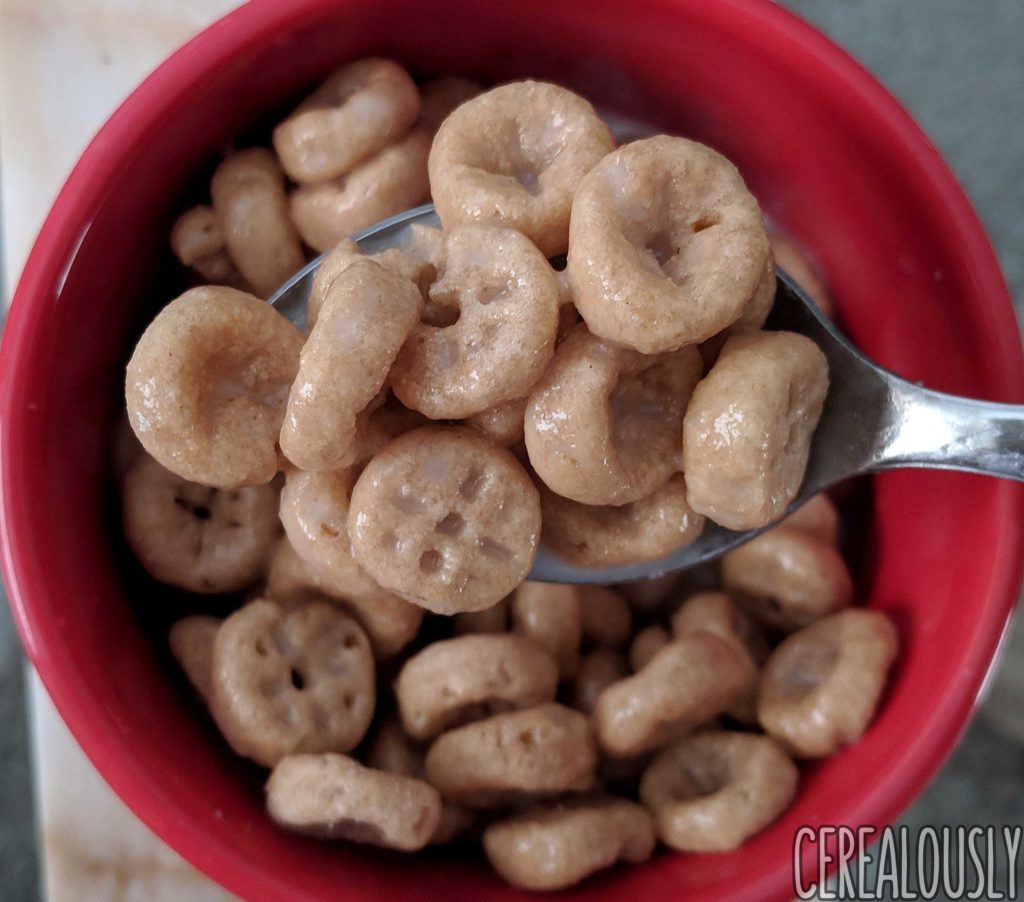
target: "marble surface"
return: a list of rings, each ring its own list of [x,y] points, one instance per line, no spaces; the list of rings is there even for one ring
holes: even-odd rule
[[[965,4],[958,0],[851,0],[825,4],[817,0],[790,0],[787,4],[838,38],[886,82],[920,120],[950,160],[989,228],[1018,304],[1024,293],[1024,183],[1018,171],[1024,148],[1024,5],[1017,0],[989,0],[984,4]],[[3,214],[5,300],[9,295],[35,233],[64,177],[96,128],[136,82],[173,48],[235,4],[232,0],[0,0],[0,200]],[[216,900],[230,898],[157,840],[110,792],[74,743],[34,677],[21,681],[21,660],[5,606],[0,606],[0,797],[0,902],[41,897],[57,900]],[[1024,821],[1024,629],[1018,628],[990,702],[947,768],[906,817],[908,824]],[[21,697],[28,685],[35,792],[30,792]],[[36,796],[44,889],[35,877],[35,835],[28,812]]]

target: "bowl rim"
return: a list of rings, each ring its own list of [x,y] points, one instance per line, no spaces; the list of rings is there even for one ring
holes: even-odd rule
[[[46,328],[47,309],[42,299],[67,267],[83,237],[90,210],[101,200],[118,161],[162,121],[163,112],[182,95],[183,87],[220,68],[239,47],[265,40],[318,8],[328,8],[326,0],[251,0],[206,27],[162,62],[124,100],[91,140],[63,185],[34,242],[15,290],[0,347],[0,560],[16,625],[25,649],[54,704],[80,746],[111,788],[148,827],[198,868],[229,889],[248,897],[288,896],[289,885],[265,873],[255,874],[243,853],[222,846],[213,831],[184,812],[106,728],[93,700],[54,646],[52,625],[35,618],[27,572],[34,549],[20,539],[15,517],[32,506],[15,474],[20,466],[17,435],[31,414],[23,365]],[[893,96],[859,62],[813,26],[771,0],[720,0],[701,6],[701,15],[717,29],[750,31],[769,28],[775,36],[796,46],[850,87],[903,154],[910,155],[928,188],[958,221],[966,260],[995,327],[993,354],[1010,378],[1009,386],[1024,385],[1024,356],[1011,300],[992,247],[962,188],[932,142]],[[1024,545],[1007,541],[993,575],[991,594],[1000,600],[980,623],[968,657],[978,665],[975,675],[960,682],[957,695],[935,713],[942,726],[902,760],[879,818],[888,822],[909,805],[942,766],[966,728],[995,667],[1024,576]],[[998,496],[1005,524],[1024,513],[1024,487],[1004,482]],[[680,5],[679,0],[635,0],[658,9]],[[333,0],[335,10],[358,0]]]

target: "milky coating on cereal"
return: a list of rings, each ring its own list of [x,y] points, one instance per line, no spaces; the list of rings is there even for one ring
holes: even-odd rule
[[[284,757],[298,752],[349,751],[363,739],[372,718],[376,699],[374,659],[366,636],[354,620],[329,603],[314,602],[287,610],[268,600],[256,599],[235,612],[220,626],[214,644],[211,713],[234,751],[270,768]]]
[[[512,597],[510,611],[513,629],[543,647],[557,662],[559,680],[571,679],[575,675],[578,665],[582,631],[579,593],[576,585],[547,583],[528,580],[518,587]]]
[[[168,643],[173,655],[193,687],[203,700],[208,703],[212,695],[213,648],[216,635],[222,621],[216,617],[196,614],[185,617],[177,621],[171,626],[168,636]]]
[[[465,102],[483,93],[483,87],[477,82],[454,76],[443,76],[426,82],[420,86],[421,101],[420,122],[433,133],[437,130],[450,113]]]
[[[245,290],[245,281],[227,251],[223,226],[217,213],[208,205],[198,205],[182,213],[172,227],[170,238],[171,248],[178,260],[206,283],[223,284]]]
[[[533,81],[521,81],[494,88],[456,108],[440,126],[431,149],[429,162],[430,186],[436,209],[446,229],[468,222],[491,223],[511,227],[527,235],[548,258],[565,252],[568,246],[569,220],[573,196],[585,174],[615,146],[610,132],[586,100],[556,85]]]
[[[707,730],[682,739],[659,752],[644,772],[639,789],[641,801],[654,813],[659,838],[674,849],[691,852],[714,852],[731,851],[772,823],[792,803],[800,777],[794,763],[775,741],[763,735],[721,730]]]
[[[441,801],[437,791],[423,780],[366,767],[344,754],[290,754],[274,767],[266,786],[268,812],[276,822],[291,829],[323,838],[339,839],[410,852],[425,847],[437,829],[441,816]]]
[[[761,726],[800,758],[821,758],[832,754],[861,736],[871,721],[884,688],[888,672],[898,653],[898,637],[892,621],[882,612],[858,608],[851,608],[820,620],[788,637],[770,655],[762,675],[758,711]]]
[[[701,375],[702,363],[698,352],[693,347],[651,358],[611,344],[591,334],[581,324],[561,343],[550,366],[529,397],[525,421],[525,439],[532,467],[553,492],[583,504],[619,506],[645,498],[668,481],[682,466],[680,439],[684,415],[692,391]]]
[[[255,297],[230,288],[209,286],[191,289],[167,305],[148,326],[139,341],[127,366],[126,401],[131,426],[145,449],[163,465],[186,480],[226,488],[270,482],[278,470],[277,441],[284,415],[288,392],[297,370],[303,339],[301,333],[269,305]]]
[[[334,72],[273,131],[273,145],[288,176],[298,183],[324,182],[349,172],[361,161],[389,145],[412,127],[420,112],[419,94],[413,81],[400,65],[386,59],[370,58],[351,63]]]
[[[653,852],[656,840],[651,816],[644,807],[628,800],[608,797],[534,808],[489,825],[483,833],[483,846],[490,862],[503,879],[520,888],[533,891],[553,891],[571,886],[590,875],[613,865],[618,861],[639,863],[647,860]]]
[[[688,502],[684,477],[676,473],[669,481],[645,498],[618,507],[581,504],[541,488],[543,542],[564,561],[582,567],[602,567],[656,560],[693,542],[703,531],[704,518],[693,511]]]
[[[340,241],[382,220],[423,203],[429,199],[429,185],[427,175],[427,160],[431,143],[429,131],[417,127],[400,140],[357,164],[351,171],[330,181],[301,185],[292,192],[288,200],[291,216],[304,242],[320,253],[328,250]]]
[[[354,557],[380,585],[436,613],[481,610],[495,604],[524,579],[534,562],[540,531],[539,494],[520,463],[507,451],[465,428],[426,427],[402,435],[371,459],[353,488],[348,523]]]
[[[391,376],[394,393],[406,405],[434,419],[460,419],[526,395],[541,376],[552,358],[558,317],[558,292],[554,272],[542,254],[520,233],[499,226],[469,224],[447,231],[445,262],[440,278],[429,287],[428,300],[458,312],[457,320],[449,325],[418,324],[395,364]]]
[[[586,714],[592,713],[598,697],[608,686],[630,675],[630,667],[623,654],[612,648],[596,648],[581,657],[577,673],[573,682],[572,707]]]
[[[524,425],[527,397],[501,403],[467,418],[465,424],[481,432],[484,436],[505,447],[515,445],[524,439]]]
[[[704,341],[739,319],[762,277],[769,248],[759,206],[733,165],[709,147],[681,138],[658,136],[630,143],[605,157],[582,181],[573,201],[567,268],[579,311],[593,333],[650,355]]]
[[[694,389],[683,427],[683,457],[690,503],[694,509],[729,529],[749,529],[763,526],[779,518],[796,496],[806,469],[812,435],[820,417],[829,382],[827,359],[814,342],[804,336],[787,332],[760,332],[730,337],[708,375]]]

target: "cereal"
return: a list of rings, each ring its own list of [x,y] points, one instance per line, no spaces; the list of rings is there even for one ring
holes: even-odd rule
[[[604,567],[658,560],[694,541],[704,529],[704,517],[694,512],[688,503],[685,480],[681,473],[676,475],[646,498],[619,506],[603,506],[583,504],[564,498],[541,486],[542,534],[544,544],[567,563],[583,567]]]
[[[635,634],[629,648],[629,662],[633,672],[639,672],[648,664],[659,651],[669,644],[672,638],[667,630],[659,624],[651,624]]]
[[[208,703],[212,695],[213,648],[216,635],[222,621],[218,618],[206,615],[190,615],[175,622],[169,631],[168,640],[171,651],[191,684],[203,700]]]
[[[553,355],[558,315],[558,291],[553,271],[544,256],[520,233],[493,225],[466,224],[447,233],[445,266],[441,277],[429,289],[430,301],[458,311],[457,321],[450,325],[418,324],[398,358],[392,373],[392,388],[402,403],[435,419],[460,419],[526,395],[544,372]]]
[[[592,713],[597,699],[601,692],[610,685],[629,676],[630,668],[624,656],[617,650],[610,648],[597,648],[582,657],[573,686],[573,707],[587,714]]]
[[[519,888],[535,891],[557,890],[572,886],[591,874],[612,866],[618,861],[637,863],[646,861],[654,851],[655,839],[651,816],[642,806],[624,799],[608,798],[582,801],[578,804],[533,809],[492,824],[484,831],[483,842],[485,851],[493,867],[506,881]]]
[[[744,307],[739,319],[731,325],[700,344],[699,349],[707,369],[713,365],[726,341],[731,335],[755,332],[762,329],[773,307],[777,285],[775,261],[770,252],[764,264],[761,277],[752,297]]]
[[[420,122],[432,132],[436,131],[452,111],[465,102],[482,93],[483,88],[475,82],[466,79],[450,76],[443,76],[422,85],[420,89],[421,99]]]
[[[683,425],[683,456],[690,503],[694,509],[730,529],[748,529],[766,525],[781,516],[800,488],[808,458],[812,434],[819,419],[828,385],[827,362],[821,350],[806,336],[783,332],[763,332],[730,337],[709,374],[695,387]]]
[[[301,353],[298,374],[290,392],[280,440],[283,453],[300,468],[311,470],[338,470],[354,463],[358,452],[357,419],[379,393],[402,346],[418,320],[421,297],[415,286],[370,261],[358,260],[351,263],[332,283],[325,303]]]
[[[304,265],[305,261],[298,237],[289,215],[283,177],[273,153],[265,149],[255,148],[230,154],[218,167],[211,180],[213,207],[220,221],[225,244],[232,261],[256,294],[261,297],[268,297],[289,277]]]
[[[625,597],[633,610],[642,614],[650,614],[655,613],[662,609],[673,596],[683,580],[680,574],[676,572],[669,572],[660,576],[641,579],[619,585],[617,588]]]
[[[438,212],[447,230],[466,222],[483,222],[510,226],[525,234],[549,257],[565,252],[568,246],[569,220],[573,196],[583,177],[614,145],[610,132],[585,100],[562,88],[547,83],[524,81],[500,86],[462,104],[449,115],[437,132],[429,158],[430,188]]]
[[[674,849],[691,852],[717,852],[733,850],[774,821],[790,804],[797,790],[798,772],[792,761],[771,738],[755,734],[709,730],[685,738],[662,750],[644,772],[640,785],[640,799],[654,813],[659,838]]]
[[[268,811],[277,823],[290,829],[324,838],[341,839],[405,851],[416,851],[426,846],[437,829],[441,815],[441,800],[436,790],[422,780],[365,767],[346,755],[326,753],[286,755],[274,768],[266,785]]]
[[[496,603],[524,579],[532,566],[540,531],[539,495],[521,465],[508,451],[483,439],[470,429],[427,427],[401,435],[370,461],[353,488],[348,526],[354,557],[380,585],[436,613],[482,610]]]
[[[225,287],[192,288],[164,308],[143,333],[127,366],[126,399],[131,425],[145,449],[165,467],[188,481],[226,488],[270,482],[278,470],[277,438],[283,421],[288,390],[296,374],[303,335],[269,305],[253,296]]]
[[[223,284],[241,289],[245,287],[244,280],[227,251],[223,227],[220,218],[210,206],[199,205],[188,210],[177,219],[172,228],[170,238],[172,251],[181,263],[192,270],[204,283]]]
[[[192,592],[215,593],[236,591],[254,582],[262,573],[267,555],[281,533],[277,517],[278,488],[273,484],[225,490],[212,488],[185,480],[166,469],[145,453],[138,455],[123,480],[122,522],[126,539],[144,568],[158,580]]]
[[[559,680],[571,679],[575,674],[578,666],[581,635],[581,610],[578,589],[571,585],[526,581],[516,589],[511,602],[511,616],[514,630],[532,640],[547,651],[557,663]]]
[[[274,129],[273,144],[287,175],[298,183],[324,182],[349,172],[357,163],[384,148],[402,135],[412,126],[420,112],[419,95],[415,85],[402,67],[386,59],[370,58],[349,64],[336,71],[288,117]]]
[[[682,467],[680,439],[685,409],[703,368],[698,351],[692,348],[651,358],[604,342],[579,325],[560,345],[551,365],[530,396],[525,419],[525,439],[532,467],[553,492],[586,505],[623,505],[649,496]]]
[[[803,531],[825,544],[836,546],[839,538],[839,514],[834,504],[827,494],[819,493],[784,518],[778,525],[781,527]]]
[[[584,638],[594,645],[616,648],[626,644],[632,632],[632,614],[628,605],[619,593],[604,586],[586,585],[577,588],[580,605],[581,631]]]
[[[758,706],[758,715],[763,728],[801,758],[818,758],[827,756],[859,738],[870,723],[884,687],[887,673],[896,656],[898,647],[896,631],[888,617],[880,612],[862,609],[849,609],[822,619],[789,637],[773,652],[764,669]]]
[[[832,297],[818,267],[807,252],[796,240],[782,233],[774,233],[769,236],[772,250],[778,266],[797,283],[825,316],[832,319],[835,312]]]
[[[558,704],[548,703],[533,708],[496,715],[444,733],[429,747],[425,764],[427,779],[448,800],[474,807],[488,808],[503,805],[510,801],[555,795],[568,791],[585,791],[593,785],[597,758],[589,722],[584,715]]]
[[[472,415],[465,420],[465,425],[472,427],[489,439],[505,447],[510,447],[522,441],[524,437],[524,425],[527,397],[503,402],[479,413]]]
[[[315,602],[287,611],[270,601],[257,599],[226,618],[216,636],[213,653],[213,689],[210,711],[234,751],[270,768],[286,756],[300,752],[349,751],[359,743],[371,722],[375,703],[375,678],[374,663],[368,640],[356,622],[328,603]]]
[[[520,636],[510,634],[494,635],[480,634],[463,636],[433,643],[406,661],[395,682],[394,689],[403,725],[408,734],[417,739],[431,739],[452,725],[486,717],[491,713],[530,707],[554,700],[559,671],[554,660],[541,645]]]
[[[458,635],[484,633],[502,633],[507,631],[509,615],[509,598],[507,597],[491,607],[479,611],[460,613],[455,614],[452,619],[454,632]]]
[[[580,313],[593,334],[650,355],[705,341],[739,319],[762,278],[770,248],[758,206],[734,166],[710,148],[682,138],[659,136],[634,142],[608,155],[584,178],[574,198],[569,241],[568,271]]]

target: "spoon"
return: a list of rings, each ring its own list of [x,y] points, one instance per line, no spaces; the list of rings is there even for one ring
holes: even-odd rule
[[[927,389],[898,377],[866,358],[841,335],[793,280],[780,269],[775,304],[765,328],[803,333],[819,346],[828,359],[830,387],[812,443],[803,483],[788,512],[796,509],[821,490],[854,476],[902,467],[958,470],[1024,481],[1024,407],[966,399]],[[607,584],[658,576],[708,562],[758,535],[769,527],[745,531],[730,531],[709,521],[695,542],[653,562],[593,569],[566,564],[541,546],[529,577],[539,581]],[[404,243],[410,224],[441,225],[431,204],[401,213],[366,229],[354,238],[363,252],[370,254]],[[306,326],[306,305],[314,275],[325,255],[319,256],[284,283],[268,301],[300,328]]]

